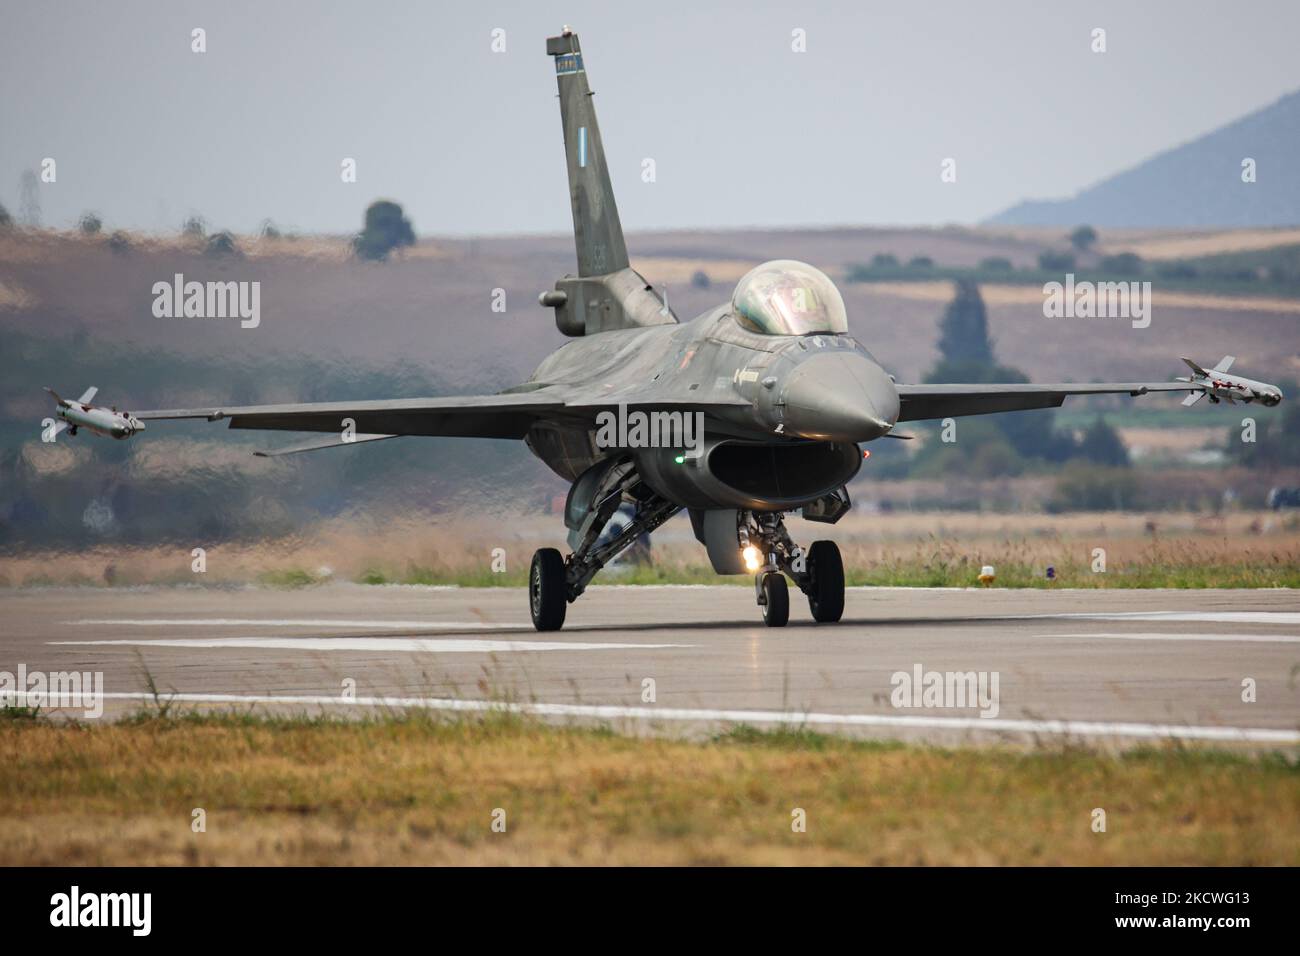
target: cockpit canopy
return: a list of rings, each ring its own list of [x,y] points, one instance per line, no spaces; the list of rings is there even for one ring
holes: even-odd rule
[[[773,335],[835,334],[847,332],[846,311],[842,297],[829,277],[811,265],[795,260],[773,260],[754,268],[741,279],[735,290],[732,301],[732,311],[740,325],[754,332]]]

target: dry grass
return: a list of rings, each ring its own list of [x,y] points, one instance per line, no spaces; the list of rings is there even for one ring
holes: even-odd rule
[[[1208,587],[1293,586],[1300,581],[1300,520],[1270,512],[1233,512],[1220,516],[1180,513],[981,514],[973,512],[898,512],[875,514],[862,511],[852,513],[832,528],[791,518],[788,525],[795,540],[807,543],[826,536],[839,542],[852,584],[911,584],[974,585],[981,564],[993,564],[999,569],[999,586],[1045,585],[1045,567],[1056,567],[1060,584],[1073,587],[1185,586]],[[534,548],[565,545],[559,515],[482,515],[468,512],[454,516],[352,517],[328,522],[304,535],[278,540],[208,547],[206,574],[193,574],[190,546],[136,548],[109,546],[68,553],[20,553],[0,557],[0,586],[79,584],[221,584],[236,583],[305,584],[328,579],[427,584],[522,585]],[[714,576],[685,519],[680,517],[654,535],[654,568],[642,575],[616,579],[626,583],[728,583],[748,586],[749,578]],[[1093,548],[1106,549],[1108,573],[1092,573]],[[491,572],[492,548],[505,549],[507,574]],[[606,573],[597,582],[615,580]]]
[[[863,743],[804,733],[761,734],[742,729],[707,743],[627,737],[596,729],[552,728],[512,718],[450,724],[416,716],[363,722],[237,717],[145,719],[92,727],[18,719],[0,722],[0,864],[1082,864],[1300,864],[1300,775],[1294,762],[1277,755],[1254,759],[1210,751],[1163,750],[1107,755],[1084,751],[949,750]],[[192,809],[206,810],[206,833],[191,833]],[[1107,833],[1091,831],[1092,812],[1106,809]],[[791,831],[795,807],[807,814],[807,833]],[[505,809],[507,832],[490,829],[495,808]]]

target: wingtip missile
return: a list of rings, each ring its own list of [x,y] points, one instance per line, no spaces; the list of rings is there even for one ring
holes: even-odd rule
[[[114,406],[111,410],[89,404],[97,392],[97,388],[91,386],[78,401],[65,400],[52,388],[48,386],[44,389],[52,395],[57,403],[55,414],[67,427],[69,435],[75,435],[82,426],[94,434],[119,439],[128,438],[145,428],[144,423],[128,412],[119,412]]]
[[[1194,373],[1188,377],[1178,377],[1176,381],[1189,383],[1191,394],[1181,403],[1186,406],[1194,405],[1202,395],[1207,395],[1212,403],[1216,404],[1225,399],[1229,404],[1258,402],[1268,407],[1278,405],[1284,396],[1277,386],[1230,373],[1226,371],[1236,359],[1232,356],[1225,356],[1213,369],[1208,371],[1187,357],[1180,358]]]

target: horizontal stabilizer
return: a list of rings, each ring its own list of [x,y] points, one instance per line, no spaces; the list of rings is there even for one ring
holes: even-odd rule
[[[286,455],[385,439],[401,437],[393,434],[356,434],[347,439],[340,435],[327,439],[320,439],[297,445],[273,450],[258,450],[253,453],[259,457],[277,457]]]
[[[1183,400],[1181,404],[1188,407],[1194,405],[1204,396],[1205,392],[1201,391],[1197,391],[1189,395]]]
[[[1228,372],[1231,366],[1235,360],[1235,356],[1227,355],[1219,363],[1215,365],[1213,371],[1223,373]]]

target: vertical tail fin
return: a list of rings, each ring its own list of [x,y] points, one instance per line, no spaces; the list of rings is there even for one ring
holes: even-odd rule
[[[566,28],[561,36],[547,38],[547,53],[555,59],[571,198],[579,277],[610,274],[629,267],[627,251],[612,188],[592,98],[586,75],[578,36]]]

